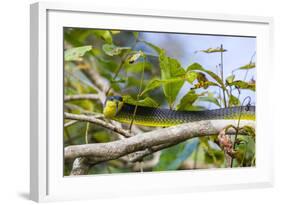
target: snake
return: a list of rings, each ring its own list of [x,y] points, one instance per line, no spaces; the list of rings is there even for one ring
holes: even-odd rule
[[[122,96],[109,96],[106,100],[104,106],[103,113],[105,117],[122,123],[127,123],[129,124],[133,122],[134,124],[152,127],[167,127],[181,124],[186,123],[199,121],[206,120],[217,120],[221,119],[230,120],[238,119],[243,120],[255,120],[255,107],[249,104],[245,106],[237,106],[215,109],[210,110],[190,111],[183,111],[175,110],[164,108],[159,108],[137,105],[131,104],[124,102]]]

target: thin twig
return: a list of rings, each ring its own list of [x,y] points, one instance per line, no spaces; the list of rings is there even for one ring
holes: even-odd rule
[[[83,115],[77,114],[73,114],[65,112],[64,115],[65,118],[68,119],[84,121],[93,123],[101,126],[115,132],[124,136],[125,137],[131,137],[132,135],[130,133],[123,129],[115,126],[102,120],[96,118],[92,116]]]
[[[89,124],[91,123],[87,122],[86,124],[85,137],[85,143],[88,144],[88,134]]]
[[[100,100],[100,98],[98,94],[78,94],[76,95],[68,95],[64,96],[64,100],[65,102],[75,100]]]
[[[221,71],[221,79],[224,85],[224,74],[223,68],[224,70],[223,65],[223,46],[221,43],[221,65],[220,63]],[[227,107],[227,105],[225,93],[225,89],[222,89],[224,103],[224,107]],[[224,87],[226,86],[222,86]]]
[[[145,57],[143,57],[144,61],[142,69],[141,78],[140,84],[138,90],[137,99],[137,103],[139,102],[139,100],[141,93],[143,81],[144,75],[145,59]],[[135,119],[135,116],[137,111],[138,105],[139,104],[136,104],[133,115],[133,117],[130,124],[129,129],[131,133],[132,126]]]
[[[63,125],[65,126],[63,127],[67,127],[72,125],[78,122],[77,120],[71,120]]]
[[[122,68],[125,63],[128,56],[128,54],[126,54],[124,58],[122,58],[121,62],[115,72],[115,74],[113,78],[112,77],[112,81],[114,81],[116,79],[120,72]],[[111,89],[110,85],[106,90],[105,93],[105,94],[107,97]]]
[[[247,99],[249,99],[249,103],[247,104],[250,104],[251,98],[248,96],[243,100],[242,105],[240,109],[239,116],[237,124],[236,131],[233,144],[233,149],[234,151],[236,147],[236,143],[237,139],[240,126],[241,117],[242,113],[242,109],[244,104]],[[233,163],[234,159],[232,156],[230,166],[233,167]]]

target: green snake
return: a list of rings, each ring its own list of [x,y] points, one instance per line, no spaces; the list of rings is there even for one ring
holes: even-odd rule
[[[112,119],[124,123],[131,123],[133,119],[134,124],[147,126],[158,127],[165,127],[172,126],[184,123],[206,120],[229,119],[255,120],[255,106],[248,105],[246,106],[240,106],[224,108],[210,110],[196,111],[178,111],[167,109],[161,108],[157,108],[142,106],[130,104],[123,102],[122,96],[111,96],[107,98],[103,111],[104,117]]]

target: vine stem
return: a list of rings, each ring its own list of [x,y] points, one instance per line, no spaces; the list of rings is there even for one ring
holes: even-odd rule
[[[141,79],[138,91],[137,98],[137,103],[139,100],[139,98],[141,94],[142,87],[144,75],[144,69],[146,60],[145,55],[143,57],[144,61],[142,69]],[[135,115],[138,107],[138,104],[136,104],[134,111],[132,120],[129,127],[130,132],[131,132],[132,126],[135,119]]]
[[[88,132],[89,126],[89,122],[87,122],[86,125],[85,138],[85,143],[88,144]]]
[[[224,78],[223,63],[223,46],[222,43],[220,48],[221,50],[221,65],[220,63],[221,73],[220,71],[221,75],[221,79],[224,85]],[[223,95],[224,107],[227,107],[226,96],[225,95],[225,91],[223,88],[222,91]]]
[[[113,82],[117,77],[119,74],[119,73],[121,70],[123,66],[126,61],[128,55],[127,55],[123,58],[125,59],[122,59],[120,64],[119,65],[119,66],[116,71],[114,77],[112,78]],[[111,89],[111,87],[109,87],[106,92],[105,94],[107,97]]]
[[[233,145],[233,150],[235,150],[236,143],[238,135],[240,123],[242,113],[242,109],[244,104],[247,98],[248,100],[249,98],[249,103],[247,104],[250,104],[251,99],[248,95],[243,101],[241,106],[240,109],[238,121],[235,135]],[[231,160],[230,167],[233,167],[233,163],[234,159],[232,156]]]

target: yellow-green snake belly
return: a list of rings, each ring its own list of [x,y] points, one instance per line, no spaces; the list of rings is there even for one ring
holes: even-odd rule
[[[135,105],[125,103],[122,107],[113,118],[114,120],[125,123],[131,123],[134,117],[134,124],[157,127],[163,127],[172,126],[184,123],[205,120],[230,119],[234,119],[255,120],[255,106],[241,106],[225,108],[216,109],[212,110],[196,111],[178,111],[160,108],[156,108],[148,107],[138,106],[134,115]]]

